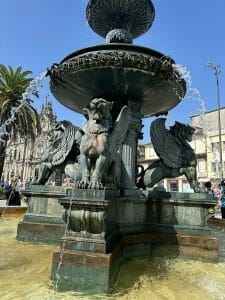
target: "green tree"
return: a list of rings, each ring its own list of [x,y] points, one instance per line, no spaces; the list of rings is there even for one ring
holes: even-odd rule
[[[37,112],[32,106],[32,99],[23,99],[22,95],[33,79],[28,77],[33,72],[29,71],[23,71],[21,66],[14,70],[11,66],[6,67],[0,63],[0,128],[5,124],[7,120],[12,120],[12,121],[7,124],[5,128],[8,134],[1,134],[0,139],[0,180],[2,175],[6,151],[7,143],[9,139],[14,140],[18,135],[23,138],[30,139],[34,141],[36,133],[40,133],[40,124],[39,117]],[[12,113],[16,108],[17,110],[14,115],[14,119],[12,119]],[[39,96],[36,92],[34,96]],[[23,104],[21,105],[21,99]]]

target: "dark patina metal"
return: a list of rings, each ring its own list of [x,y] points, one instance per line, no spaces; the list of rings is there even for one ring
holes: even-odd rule
[[[83,108],[87,106],[94,97],[101,97],[114,102],[121,107],[127,104],[128,99],[142,104],[141,111],[145,117],[167,112],[179,103],[184,96],[186,91],[185,82],[173,67],[175,63],[171,58],[153,50],[143,47],[124,44],[111,44],[92,47],[80,50],[68,56],[61,62],[57,68],[53,68],[50,75],[51,79],[51,90],[54,96],[61,102],[69,108],[77,112],[82,113]]]
[[[155,16],[155,10],[151,0],[142,0],[138,1],[134,0],[90,0],[87,7],[86,12],[87,19],[90,26],[96,33],[106,38],[107,44],[90,47],[76,51],[63,59],[59,65],[54,64],[48,72],[51,78],[51,90],[54,96],[62,103],[69,108],[81,114],[84,108],[87,107],[93,98],[103,98],[114,103],[113,111],[119,112],[128,101],[139,102],[141,105],[141,114],[145,117],[156,115],[165,114],[171,109],[179,103],[184,96],[186,91],[186,86],[185,82],[174,67],[175,61],[169,57],[161,53],[151,49],[143,47],[131,45],[132,39],[137,37],[146,32],[152,24]]]
[[[151,26],[153,22],[155,15],[155,10],[151,0],[114,0],[110,1],[106,0],[90,0],[86,10],[86,14],[87,20],[89,24],[93,31],[100,35],[104,37],[113,29],[123,29],[127,31],[135,38],[146,32]]]

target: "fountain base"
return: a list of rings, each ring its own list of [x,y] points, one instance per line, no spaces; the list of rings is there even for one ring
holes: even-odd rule
[[[102,253],[83,251],[64,249],[62,263],[59,274],[57,269],[61,259],[62,252],[59,250],[53,252],[52,267],[52,273],[51,277],[53,282],[57,283],[57,291],[82,291],[94,293],[105,292],[110,292],[117,277],[122,265],[125,260],[137,257],[153,257],[158,254],[162,256],[172,254],[174,257],[183,256],[195,259],[205,259],[208,261],[217,260],[217,239],[210,236],[194,236],[178,234],[177,232],[170,233],[166,232],[153,232],[141,234],[132,234],[121,236],[110,253]]]
[[[67,197],[58,200],[64,207],[64,219],[68,218],[68,233],[63,237],[61,250],[53,252],[52,269],[52,280],[56,283],[58,291],[75,290],[82,290],[94,292],[104,292],[109,291],[119,271],[124,258],[130,258],[144,256],[150,256],[156,253],[164,253],[172,252],[176,256],[183,255],[194,258],[217,259],[218,251],[217,239],[211,235],[211,231],[206,224],[209,208],[213,207],[215,201],[206,194],[194,194],[149,192],[144,196],[127,197],[119,195],[117,191],[104,191],[82,190],[73,189],[67,193]]]
[[[23,220],[18,226],[17,239],[29,242],[62,243],[61,250],[57,250],[53,254],[51,278],[57,283],[58,290],[88,290],[92,292],[109,291],[117,276],[124,259],[143,256],[151,256],[157,254],[172,253],[175,257],[181,255],[199,259],[201,257],[208,260],[217,259],[219,255],[217,238],[213,235],[206,222],[210,216],[209,211],[215,204],[215,200],[205,193],[173,193],[154,191],[139,191],[130,193],[126,191],[110,190],[93,190],[67,189],[62,187],[40,186],[30,186],[23,193],[28,198],[28,208]],[[64,231],[68,220],[68,232]]]

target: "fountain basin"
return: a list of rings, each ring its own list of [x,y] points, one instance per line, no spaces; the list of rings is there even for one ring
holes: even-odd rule
[[[143,47],[126,44],[109,44],[90,47],[75,52],[66,57],[57,67],[52,67],[50,74],[51,79],[50,86],[52,94],[63,104],[74,111],[82,113],[83,108],[87,106],[94,97],[102,97],[108,100],[113,101],[118,110],[130,100],[141,103],[141,112],[144,117],[166,113],[178,104],[184,96],[186,91],[186,86],[185,82],[174,68],[174,60],[154,50]]]
[[[22,216],[26,213],[27,209],[27,207],[10,206],[6,206],[8,207],[0,207],[0,218],[5,217],[17,217]]]
[[[222,299],[225,292],[225,288],[224,284],[225,276],[224,270],[225,266],[225,262],[219,263],[198,258],[197,260],[189,259],[183,255],[178,253],[178,249],[174,249],[174,253],[164,250],[158,251],[153,255],[152,251],[148,257],[125,261],[122,266],[121,271],[114,286],[111,298],[118,300],[134,298],[138,300],[147,299],[182,299],[184,293],[195,299]],[[1,282],[1,299],[15,299],[19,300],[30,299],[66,299],[70,300],[79,299],[91,299],[95,298],[104,299],[111,299],[107,294],[93,295],[93,292],[88,295],[86,291],[83,293],[77,291],[60,293],[55,291],[51,286],[49,278],[51,270],[52,252],[57,249],[55,245],[37,244],[18,242],[15,238],[18,222],[22,220],[19,218],[3,218],[0,230],[0,242],[1,266],[0,270]],[[224,241],[224,232],[221,232],[222,238]]]

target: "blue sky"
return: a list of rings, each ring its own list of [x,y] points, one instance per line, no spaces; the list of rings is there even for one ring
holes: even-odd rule
[[[97,35],[91,30],[86,21],[85,12],[88,0],[19,0],[0,0],[0,34],[1,38],[0,51],[0,63],[14,67],[22,66],[26,70],[31,70],[34,78],[44,71],[54,63],[60,62],[65,56],[83,47],[105,43],[104,39]],[[190,71],[192,80],[192,86],[198,90],[205,102],[206,111],[217,109],[216,92],[216,80],[213,70],[205,67],[205,63],[210,61],[221,66],[221,73],[219,77],[221,101],[221,106],[225,106],[225,40],[224,36],[225,22],[225,0],[153,0],[156,12],[155,20],[150,30],[142,36],[134,40],[134,44],[149,47],[172,57],[177,63],[182,65]],[[34,106],[39,110],[44,101],[44,95],[49,94],[53,104],[53,108],[60,120],[65,119],[72,121],[75,125],[81,125],[82,117],[61,105],[50,93],[48,80],[47,78],[40,92],[40,99],[35,99]],[[170,111],[169,116],[172,121],[190,122],[189,116],[198,113],[199,103],[196,99],[185,97],[180,104]],[[144,142],[149,142],[149,125],[153,118],[144,120]]]

